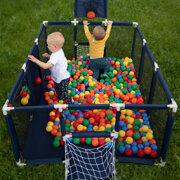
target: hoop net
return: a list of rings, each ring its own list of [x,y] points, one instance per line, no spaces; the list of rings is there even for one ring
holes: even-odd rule
[[[79,180],[101,180],[116,179],[115,174],[115,142],[113,137],[112,142],[113,142],[110,147],[102,146],[95,148],[88,149],[83,147],[80,147],[66,140],[65,145],[65,179],[72,180],[78,179]]]

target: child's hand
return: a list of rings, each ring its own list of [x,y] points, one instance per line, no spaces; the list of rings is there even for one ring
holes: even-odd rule
[[[83,24],[88,26],[90,23],[87,23],[89,22],[85,20],[84,19]]]
[[[45,54],[42,54],[42,57],[49,59],[50,57],[51,56],[47,53],[43,53]]]
[[[35,62],[37,60],[34,56],[30,55],[28,55],[29,60],[32,60],[30,61]]]
[[[108,21],[108,25],[112,25],[113,23],[113,21]]]

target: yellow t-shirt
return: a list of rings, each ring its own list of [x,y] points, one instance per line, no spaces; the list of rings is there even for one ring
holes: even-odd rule
[[[111,29],[112,26],[110,25],[107,26],[107,28],[105,36],[102,40],[96,40],[94,39],[92,34],[91,34],[87,25],[85,26],[84,27],[85,34],[87,38],[89,41],[89,49],[90,57],[93,58],[100,58],[104,57],[104,51],[105,43],[109,36]]]

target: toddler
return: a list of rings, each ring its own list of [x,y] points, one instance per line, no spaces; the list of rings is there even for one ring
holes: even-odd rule
[[[90,60],[89,65],[91,69],[93,72],[93,78],[97,80],[98,81],[100,70],[100,69],[104,69],[104,73],[103,76],[105,77],[109,76],[107,74],[109,70],[110,64],[106,59],[104,56],[104,50],[105,44],[109,36],[113,22],[112,21],[108,21],[108,24],[106,32],[103,27],[99,26],[96,26],[93,31],[93,34],[90,33],[88,27],[89,24],[88,21],[83,21],[85,34],[87,38],[89,41]]]
[[[58,98],[58,100],[62,100],[65,99],[68,104],[71,104],[72,102],[70,95],[68,93],[68,88],[70,80],[70,75],[68,71],[67,70],[67,60],[62,49],[62,48],[64,44],[64,39],[63,35],[59,32],[55,32],[53,33],[48,35],[47,40],[48,48],[52,53],[50,56],[48,53],[44,53],[42,56],[49,59],[50,60],[46,63],[43,62],[35,58],[34,56],[30,55],[28,56],[31,61],[35,63],[39,66],[44,69],[49,69],[51,73],[51,78],[54,80],[55,84],[55,88]]]

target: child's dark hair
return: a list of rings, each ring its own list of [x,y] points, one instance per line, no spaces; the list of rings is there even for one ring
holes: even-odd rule
[[[105,36],[106,33],[105,32],[104,28],[100,26],[96,26],[93,31],[93,35],[96,41],[97,40],[102,40]]]

